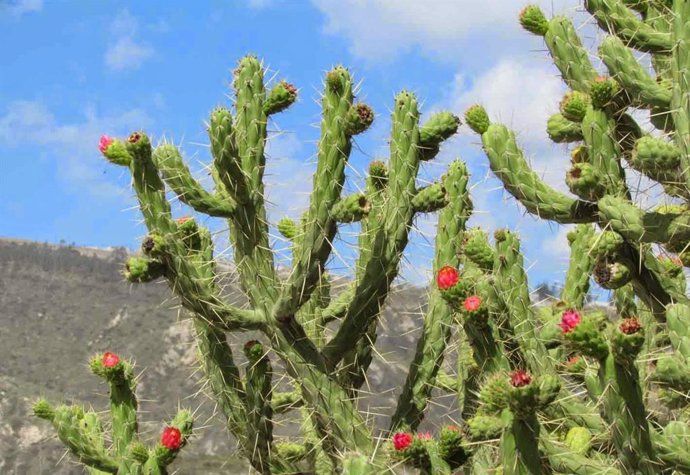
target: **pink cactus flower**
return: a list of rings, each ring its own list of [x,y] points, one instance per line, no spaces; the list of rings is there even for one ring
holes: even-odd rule
[[[99,149],[102,154],[105,154],[108,148],[115,140],[112,138],[106,135],[102,135],[99,142]]]
[[[445,266],[438,271],[437,276],[437,285],[440,290],[446,290],[454,286],[459,280],[459,274],[457,269],[453,267],[449,266]]]
[[[162,432],[160,441],[163,446],[170,450],[176,451],[181,447],[182,441],[182,435],[179,429],[172,427],[166,427]]]
[[[476,295],[468,296],[464,301],[463,306],[466,311],[471,312],[477,311],[481,307],[482,301],[480,297]]]
[[[105,368],[112,368],[119,364],[120,360],[119,356],[116,354],[109,352],[107,352],[103,354],[102,359],[102,363]]]
[[[580,313],[575,310],[570,309],[564,312],[562,316],[561,321],[559,325],[561,329],[564,334],[571,332],[582,320]]]
[[[515,370],[511,375],[510,381],[512,386],[516,388],[523,387],[528,385],[532,382],[532,378],[526,371],[522,370]]]
[[[417,434],[417,438],[420,440],[431,440],[432,438],[432,434],[428,431],[424,432],[422,432]]]
[[[406,449],[411,445],[413,441],[413,437],[411,434],[404,432],[399,432],[393,435],[393,445],[396,451],[402,451]]]

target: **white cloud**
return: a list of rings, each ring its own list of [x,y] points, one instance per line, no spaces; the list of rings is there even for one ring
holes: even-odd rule
[[[43,0],[9,0],[4,6],[9,12],[11,14],[15,16],[20,16],[27,13],[40,11],[43,7]]]
[[[111,35],[113,38],[106,51],[105,56],[105,63],[108,68],[114,71],[122,71],[130,69],[137,69],[148,59],[155,53],[152,47],[136,39],[138,28],[138,22],[127,10],[123,10],[115,16],[110,27]]]
[[[371,60],[378,59],[387,59],[413,47],[419,47],[424,50],[447,57],[464,55],[458,44],[474,36],[502,41],[515,35],[520,29],[517,19],[518,13],[525,4],[524,0],[485,0],[481,2],[469,0],[359,0],[345,2],[338,0],[311,0],[326,17],[325,32],[342,35],[349,40],[352,52],[357,56]],[[575,0],[565,0],[559,4],[560,12],[580,4]],[[533,3],[541,4],[546,12],[552,12],[551,0],[541,0]]]
[[[142,110],[134,109],[115,115],[100,115],[90,106],[83,111],[83,120],[70,123],[60,123],[49,109],[42,103],[35,101],[16,101],[10,103],[5,114],[0,117],[0,144],[12,147],[25,146],[38,146],[42,156],[58,160],[58,170],[67,181],[88,191],[91,195],[102,197],[121,195],[124,191],[103,181],[98,166],[103,163],[97,147],[99,137],[104,133],[111,135],[128,133],[133,126],[148,127],[152,121]]]

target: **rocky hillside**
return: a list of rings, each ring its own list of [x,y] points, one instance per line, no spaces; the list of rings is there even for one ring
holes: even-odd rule
[[[134,357],[140,374],[139,392],[143,436],[155,439],[163,423],[180,405],[197,409],[197,434],[175,466],[181,474],[224,474],[247,473],[247,467],[233,456],[235,445],[226,435],[221,417],[214,416],[214,406],[203,394],[200,374],[195,369],[195,351],[189,323],[163,282],[132,286],[121,278],[120,269],[127,252],[123,250],[106,251],[0,239],[0,473],[11,475],[56,474],[63,475],[84,473],[65,452],[48,425],[29,414],[30,403],[39,395],[54,400],[80,401],[101,410],[106,410],[105,387],[89,371],[85,363],[94,352],[111,351]],[[407,364],[414,351],[425,293],[422,289],[403,287],[390,299],[377,344],[377,354],[361,404],[379,427],[385,427],[387,413],[404,379]],[[446,396],[436,400],[428,425],[452,416],[443,407],[452,406],[453,399]],[[231,342],[238,346],[254,335],[234,334]],[[295,432],[295,424],[280,424],[279,431],[288,435]],[[241,295],[230,285],[225,289],[230,299],[241,300]]]

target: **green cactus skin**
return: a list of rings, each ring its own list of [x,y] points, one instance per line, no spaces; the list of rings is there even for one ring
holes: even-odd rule
[[[556,143],[569,143],[579,141],[583,139],[582,128],[580,124],[567,119],[560,113],[550,116],[547,125],[547,134],[552,141]]]
[[[581,224],[568,234],[568,239],[571,251],[568,270],[566,276],[563,290],[561,294],[561,300],[566,307],[577,308],[582,308],[586,297],[589,291],[589,275],[591,274],[594,264],[594,260],[590,253],[589,243],[594,233],[594,228],[589,224]]]
[[[421,337],[418,341],[416,350],[394,414],[391,421],[391,431],[403,426],[414,430],[420,423],[434,384],[435,379],[444,357],[444,351],[450,337],[453,323],[453,311],[441,295],[439,290],[435,288],[429,297],[428,309],[426,313]],[[468,184],[469,176],[465,166],[460,160],[451,164],[444,181],[450,204],[440,212],[436,238],[436,253],[433,264],[434,276],[441,267],[449,265],[455,267],[460,263],[456,253],[462,243],[465,224],[472,210],[468,195]]]
[[[106,449],[102,422],[98,414],[76,405],[70,406],[62,405],[55,407],[42,398],[33,404],[33,412],[37,417],[50,421],[55,429],[58,437],[86,468],[92,475],[98,475],[108,473],[120,475],[167,475],[167,466],[171,464],[191,434],[193,425],[191,412],[181,409],[169,426],[179,428],[181,435],[181,443],[174,451],[160,445],[153,449],[149,449],[138,440],[137,427],[137,402],[134,394],[135,384],[131,363],[112,354],[107,353],[93,357],[90,363],[93,373],[105,379],[110,387],[110,410],[112,447]],[[106,355],[111,362],[106,366],[105,361]]]

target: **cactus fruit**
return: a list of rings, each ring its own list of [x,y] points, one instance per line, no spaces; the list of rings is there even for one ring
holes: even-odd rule
[[[263,176],[268,122],[295,102],[298,89],[284,81],[266,91],[263,65],[254,55],[243,58],[234,72],[234,109],[216,108],[209,121],[212,191],[195,180],[176,145],[165,143],[155,146],[142,130],[124,140],[103,137],[98,146],[106,160],[128,168],[148,233],[139,256],[128,261],[124,277],[135,283],[164,278],[184,309],[192,316],[201,368],[227,427],[254,470],[260,474],[393,473],[395,464],[404,464],[424,474],[474,473],[653,474],[690,473],[688,414],[690,387],[690,306],[681,265],[690,262],[690,115],[687,80],[690,9],[687,1],[586,0],[585,7],[614,40],[604,39],[599,52],[611,76],[599,76],[572,23],[565,17],[548,19],[537,6],[527,6],[519,16],[524,29],[541,36],[570,91],[547,123],[548,136],[557,143],[575,143],[566,180],[575,197],[551,188],[531,169],[510,128],[492,121],[482,105],[472,105],[464,115],[467,126],[480,135],[491,168],[508,192],[539,218],[576,226],[568,234],[571,256],[560,301],[550,307],[533,307],[518,236],[508,230],[496,230],[492,243],[483,231],[465,229],[472,212],[467,166],[456,160],[438,181],[418,189],[421,162],[433,159],[461,124],[457,116],[442,111],[421,122],[417,97],[406,90],[399,93],[392,108],[389,158],[371,162],[363,191],[346,196],[346,173],[354,136],[365,132],[375,119],[371,107],[354,101],[353,80],[348,69],[338,65],[326,74],[316,169],[308,208],[299,220],[282,219],[276,228],[291,243],[290,273],[278,273],[270,241]],[[139,434],[133,370],[130,362],[109,352],[92,358],[90,368],[110,385],[112,446],[106,448],[98,415],[77,406],[53,406],[43,399],[34,404],[34,414],[53,423],[59,438],[81,462],[94,470],[121,474],[164,474],[192,433],[191,413],[182,411],[167,425],[155,447],[149,449]],[[432,281],[418,342],[382,443],[358,400],[375,352],[380,316],[398,273],[416,216],[439,212]],[[227,220],[238,279],[248,301],[245,308],[227,302],[219,285],[211,233],[195,219],[173,219],[168,190],[197,213]],[[359,252],[353,277],[342,292],[332,292],[328,264],[341,223],[359,222]],[[635,205],[627,176],[631,168],[655,181],[680,204],[647,212]],[[457,402],[459,426],[418,433],[428,407],[438,392],[450,392]],[[614,291],[615,319],[584,307],[591,279]],[[225,333],[248,330],[261,335],[244,346],[246,369],[237,364]],[[291,410],[301,422],[298,438],[286,440],[273,428]],[[648,108],[652,113],[652,125],[669,134],[648,135],[636,122],[629,107]],[[649,53],[658,81],[637,60],[631,49]],[[658,260],[652,243],[679,255],[672,262]],[[283,368],[292,390],[278,392],[276,370]]]

